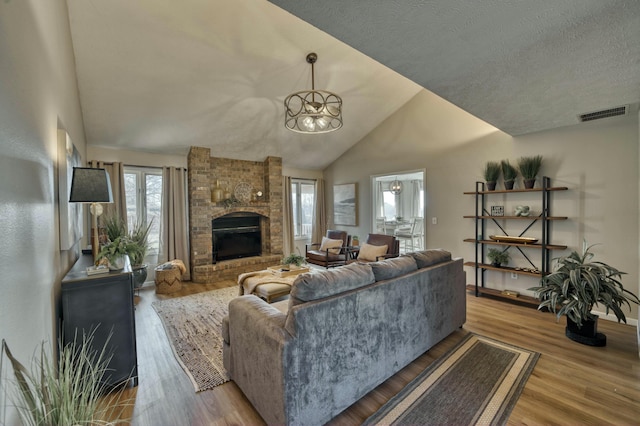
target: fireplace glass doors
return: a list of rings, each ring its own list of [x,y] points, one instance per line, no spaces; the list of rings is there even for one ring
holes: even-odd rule
[[[212,220],[212,230],[213,256],[212,261],[214,264],[219,261],[247,257],[260,256],[262,249],[261,224],[260,215],[253,213],[234,213],[217,218]]]

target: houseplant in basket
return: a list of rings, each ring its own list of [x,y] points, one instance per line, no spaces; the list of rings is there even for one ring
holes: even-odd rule
[[[630,308],[630,302],[640,304],[638,297],[624,288],[621,282],[621,277],[624,273],[606,263],[591,261],[594,255],[590,252],[591,246],[584,249],[581,255],[575,250],[568,256],[555,259],[556,263],[552,273],[542,278],[539,286],[531,288],[540,300],[539,309],[547,308],[556,313],[558,319],[562,314],[567,316],[566,336],[577,342],[593,346],[604,346],[606,342],[606,335],[597,332],[597,324],[598,316],[591,312],[594,305],[600,304],[606,308],[606,313],[613,312],[618,320],[626,323],[626,317],[621,307],[624,303]]]
[[[517,176],[518,172],[516,168],[510,164],[508,160],[501,160],[501,167],[504,181],[505,189],[512,190],[514,186],[514,182]]]
[[[504,264],[505,265],[509,264],[510,256],[506,250],[500,250],[492,248],[487,251],[487,257],[491,262],[493,266],[499,267]]]
[[[518,168],[520,173],[523,177],[525,189],[526,187],[528,189],[533,188],[537,176],[542,164],[543,157],[539,155],[535,156],[529,157],[520,157],[518,161]]]
[[[495,190],[496,185],[496,181],[498,180],[501,171],[501,167],[500,163],[491,161],[486,163],[483,173],[484,178],[486,182],[487,188],[490,192],[491,191]]]

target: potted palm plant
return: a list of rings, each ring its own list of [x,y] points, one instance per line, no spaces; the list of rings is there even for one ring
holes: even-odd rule
[[[517,176],[518,172],[516,168],[510,164],[508,160],[501,160],[501,167],[504,181],[505,189],[512,190],[514,186],[514,182]]]
[[[528,189],[533,188],[538,173],[542,165],[543,157],[539,155],[535,156],[529,157],[520,157],[518,161],[518,168],[524,180],[524,187]]]
[[[487,188],[490,192],[491,191],[495,190],[496,184],[501,172],[501,167],[500,163],[491,161],[486,163],[483,173],[486,182]]]
[[[571,339],[580,343],[595,346],[606,346],[606,335],[597,332],[597,324],[598,316],[591,312],[595,304],[600,304],[605,307],[607,315],[610,310],[615,314],[618,320],[626,323],[626,317],[620,306],[624,304],[631,308],[630,302],[640,304],[638,297],[624,288],[621,282],[621,276],[625,273],[605,263],[591,261],[594,255],[590,252],[591,246],[584,249],[581,255],[575,250],[568,256],[557,258],[553,272],[543,277],[540,282],[540,286],[530,288],[540,300],[539,309],[547,308],[554,312],[558,318],[563,315],[567,316],[566,336]]]

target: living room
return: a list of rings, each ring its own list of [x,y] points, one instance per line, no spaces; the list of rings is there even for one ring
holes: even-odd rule
[[[326,206],[332,206],[332,188],[334,184],[357,183],[359,201],[358,226],[338,226],[353,235],[366,236],[373,228],[373,219],[367,207],[371,205],[371,176],[421,169],[426,170],[426,248],[445,248],[456,256],[472,260],[475,248],[462,240],[473,235],[473,222],[462,217],[473,212],[473,198],[462,193],[473,190],[476,181],[481,180],[485,162],[534,155],[544,155],[543,175],[550,176],[554,185],[568,186],[569,190],[555,200],[554,211],[571,219],[554,225],[553,238],[573,249],[581,249],[583,240],[596,245],[597,258],[625,270],[624,285],[636,294],[640,292],[639,243],[639,118],[637,109],[628,115],[549,129],[518,136],[509,135],[426,90],[420,89],[323,170],[283,165],[283,174],[325,179]],[[60,281],[77,258],[80,246],[68,251],[59,251],[56,162],[57,128],[65,127],[85,160],[121,161],[144,166],[186,166],[186,154],[149,153],[130,149],[126,140],[116,142],[117,148],[96,147],[86,135],[86,121],[97,119],[84,112],[80,99],[66,2],[11,1],[0,5],[0,53],[2,74],[0,84],[1,193],[0,221],[4,234],[5,247],[0,262],[4,278],[4,291],[0,306],[0,336],[9,343],[13,352],[22,359],[28,359],[42,340],[49,341],[56,335]],[[515,283],[507,274],[490,278],[507,289],[517,285],[521,290],[536,284],[520,277]],[[636,306],[627,314],[631,324],[637,325],[638,311]],[[326,54],[320,56],[316,73],[319,80],[327,70],[321,66]],[[638,103],[637,84],[628,102]],[[345,111],[345,127],[334,134],[347,130],[348,118]],[[301,56],[301,73],[308,73]],[[472,268],[466,268],[468,281],[473,274]],[[549,315],[549,326],[557,324]],[[567,90],[565,98],[575,95]],[[162,378],[153,381],[159,387]],[[283,127],[281,119],[274,126]],[[614,106],[606,103],[597,108]]]

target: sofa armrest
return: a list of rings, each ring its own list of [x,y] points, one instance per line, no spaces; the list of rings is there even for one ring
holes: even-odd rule
[[[229,304],[229,317],[224,323],[229,333],[223,333],[228,340],[225,350],[225,366],[231,378],[239,387],[265,420],[280,423],[284,421],[283,402],[284,387],[283,372],[284,349],[291,336],[284,328],[286,315],[256,296],[246,295],[232,300]]]

